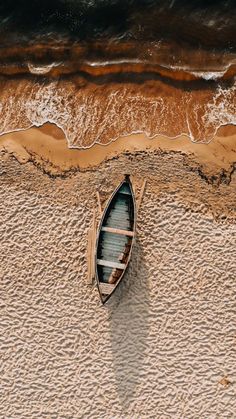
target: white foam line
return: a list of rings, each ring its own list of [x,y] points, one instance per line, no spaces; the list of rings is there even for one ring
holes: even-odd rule
[[[222,77],[223,77],[230,68],[232,65],[236,65],[236,60],[232,60],[231,62],[217,70],[210,70],[206,71],[197,69],[192,69],[189,67],[177,65],[168,65],[160,64],[162,67],[176,71],[183,71],[206,80],[217,80]]]
[[[57,67],[62,64],[62,62],[56,63],[58,62],[54,62],[50,64],[42,66],[37,66],[29,62],[28,63],[27,65],[30,72],[32,74],[40,75],[47,74],[52,68]]]
[[[93,67],[103,67],[112,65],[123,64],[137,64],[141,63],[146,64],[149,62],[145,60],[135,59],[121,59],[119,60],[101,61],[95,61],[93,62],[89,61],[85,61],[84,64]]]
[[[140,130],[134,131],[127,133],[123,133],[118,136],[113,138],[108,142],[104,144],[96,140],[89,146],[80,146],[70,145],[67,135],[63,127],[54,121],[48,119],[47,121],[41,124],[34,123],[30,125],[26,128],[22,128],[6,131],[0,133],[0,139],[3,135],[10,134],[16,132],[23,132],[29,129],[34,128],[39,128],[43,126],[48,123],[55,125],[60,129],[61,129],[64,134],[69,149],[87,150],[91,149],[95,145],[99,145],[104,147],[108,146],[113,143],[117,140],[123,137],[129,137],[136,134],[144,134],[147,138],[151,140],[160,137],[164,137],[168,139],[173,140],[177,139],[182,136],[188,137],[190,141],[194,144],[203,144],[208,145],[213,139],[217,133],[217,132],[221,127],[231,125],[236,126],[236,123],[229,123],[221,124],[215,129],[214,133],[211,138],[207,141],[199,140],[194,140],[190,128],[188,118],[187,123],[189,129],[189,133],[183,132],[178,134],[174,136],[169,136],[163,133],[157,133],[152,136],[145,131]]]
[[[69,149],[79,149],[84,150],[89,149],[96,144],[104,146],[108,145],[114,142],[119,138],[126,137],[137,134],[144,134],[147,138],[152,139],[157,137],[164,136],[170,139],[175,139],[182,135],[187,136],[192,143],[201,144],[209,144],[210,142],[216,134],[220,127],[230,125],[236,125],[235,110],[232,104],[230,109],[225,109],[224,108],[224,103],[226,100],[226,108],[228,106],[227,102],[234,97],[236,86],[229,90],[225,89],[219,88],[211,101],[205,108],[205,113],[202,118],[202,122],[206,129],[211,128],[211,136],[207,136],[207,140],[195,140],[191,127],[188,114],[186,112],[186,123],[188,128],[188,132],[181,132],[174,136],[168,136],[160,131],[152,135],[144,129],[133,130],[121,132],[116,136],[112,138],[105,144],[98,140],[101,138],[99,132],[90,146],[86,146],[74,144],[78,137],[75,133],[75,130],[78,131],[78,127],[73,119],[71,123],[74,127],[73,136],[70,135],[68,124],[68,112],[64,113],[57,113],[58,109],[57,105],[52,100],[52,108],[51,105],[51,98],[54,98],[56,90],[54,84],[46,89],[45,101],[42,102],[36,109],[36,113],[30,111],[38,100],[38,92],[35,98],[29,101],[27,108],[30,113],[26,114],[27,122],[24,122],[24,128],[9,129],[1,132],[0,136],[21,131],[25,131],[34,127],[40,127],[47,123],[55,124],[60,129],[61,129],[66,139]],[[57,118],[60,118],[60,124]]]
[[[108,142],[104,144],[96,140],[89,146],[78,147],[76,146],[71,145],[69,146],[68,144],[68,148],[73,149],[77,149],[86,150],[90,149],[95,145],[99,145],[104,147],[108,146],[113,143],[117,140],[124,137],[129,137],[136,134],[144,134],[147,138],[151,140],[155,138],[161,137],[165,137],[166,138],[174,141],[175,140],[182,136],[184,136],[188,137],[190,141],[194,144],[208,144],[212,141],[215,134],[212,137],[208,142],[205,141],[195,140],[190,136],[193,134],[183,132],[178,134],[174,136],[169,136],[163,133],[157,133],[152,136],[147,133],[146,131],[138,130],[139,131],[134,131],[127,133],[123,133],[118,136],[113,138]],[[216,131],[217,133],[217,130],[222,126],[219,126]],[[233,125],[231,124],[224,124],[227,125]]]
[[[147,60],[135,59],[119,59],[121,60],[99,61],[95,61],[93,62],[89,61],[85,61],[84,64],[93,67],[104,67],[113,65],[124,64],[145,64],[156,65],[163,68],[176,71],[183,71],[185,72],[206,80],[217,80],[223,77],[226,72],[228,71],[231,66],[236,64],[236,60],[232,60],[231,62],[217,70],[200,70],[196,68],[190,69],[192,68],[184,66],[178,65],[166,65],[162,63],[155,62],[151,62]]]

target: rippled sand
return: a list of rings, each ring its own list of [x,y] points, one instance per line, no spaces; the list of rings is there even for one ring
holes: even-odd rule
[[[220,177],[216,183],[203,176],[192,156],[180,151],[148,150],[126,151],[88,171],[69,172],[67,176],[49,176],[30,159],[24,164],[19,163],[11,153],[1,150],[0,218],[1,222],[0,288],[0,371],[2,386],[0,397],[1,414],[5,417],[44,418],[115,418],[119,419],[170,418],[233,418],[236,410],[235,392],[236,338],[235,286],[236,264],[235,192],[236,178],[233,169],[230,178]],[[102,307],[96,288],[87,284],[87,235],[96,201],[96,192],[98,188],[104,202],[122,177],[127,172],[131,173],[137,196],[145,177],[148,185],[138,217],[137,238],[130,268],[121,286],[106,307]]]

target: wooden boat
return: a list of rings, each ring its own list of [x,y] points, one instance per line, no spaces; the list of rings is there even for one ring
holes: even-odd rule
[[[130,260],[134,240],[136,223],[136,210],[134,193],[130,179],[127,174],[125,178],[113,193],[105,209],[99,225],[96,245],[95,258],[95,275],[100,296],[103,304],[109,299],[121,281],[124,275]]]

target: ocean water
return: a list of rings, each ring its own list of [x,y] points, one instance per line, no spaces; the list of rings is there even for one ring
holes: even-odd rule
[[[90,82],[82,87],[78,87],[75,81],[47,80],[42,81],[40,77],[27,80],[11,80],[0,95],[1,134],[34,126],[39,126],[47,122],[54,123],[63,130],[67,138],[69,147],[87,148],[96,143],[107,144],[118,137],[136,133],[145,132],[150,138],[161,133],[172,138],[182,134],[188,135],[191,141],[208,143],[215,135],[219,127],[229,124],[236,124],[235,110],[236,106],[236,84],[228,88],[221,87],[220,83],[216,83],[215,89],[203,91],[186,91],[181,89],[167,88],[164,83],[136,85],[132,83],[94,86]]]
[[[192,141],[209,142],[214,136],[220,126],[235,123],[236,26],[234,20],[236,5],[233,0],[226,1],[144,0],[21,0],[17,2],[10,0],[0,4],[0,38],[1,42],[0,65],[0,133],[24,129],[34,125],[38,126],[46,122],[53,122],[65,131],[69,147],[89,147],[96,142],[106,144],[120,136],[144,131],[150,138],[160,133],[173,138],[186,133]]]
[[[235,50],[235,41],[236,29],[235,24],[236,4],[234,0],[208,0],[202,1],[190,0],[17,0],[9,0],[0,3],[0,34],[4,42],[32,42],[41,39],[53,39],[57,41],[67,39],[83,41],[90,41],[96,39],[111,39],[116,42],[123,40],[137,40],[141,41],[172,40],[198,47],[204,45],[208,48]]]

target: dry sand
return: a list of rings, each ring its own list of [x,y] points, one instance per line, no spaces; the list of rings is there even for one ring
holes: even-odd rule
[[[140,137],[129,138],[124,151],[117,156],[122,140],[105,148],[97,146],[88,151],[66,150],[65,140],[56,129],[53,133],[44,128],[1,137],[0,216],[1,223],[0,284],[0,375],[2,384],[0,396],[1,416],[9,418],[153,419],[160,418],[223,419],[235,417],[236,407],[236,301],[235,288],[236,266],[236,223],[235,198],[236,176],[232,165],[235,160],[235,150],[232,136],[218,137],[208,146],[193,145],[185,138],[170,140],[158,138],[151,143],[146,139],[140,147]],[[137,196],[144,178],[149,181],[138,217],[137,240],[129,270],[121,286],[105,308],[101,306],[97,290],[87,284],[87,263],[86,259],[87,235],[96,201],[96,189],[100,190],[103,200],[107,198],[122,177],[127,172],[131,173]],[[91,157],[98,166],[82,172],[77,167],[86,168]],[[204,174],[207,167],[217,180]],[[104,154],[111,152],[112,159],[104,160]],[[54,167],[56,176],[47,175]],[[157,151],[151,144],[158,144]]]

